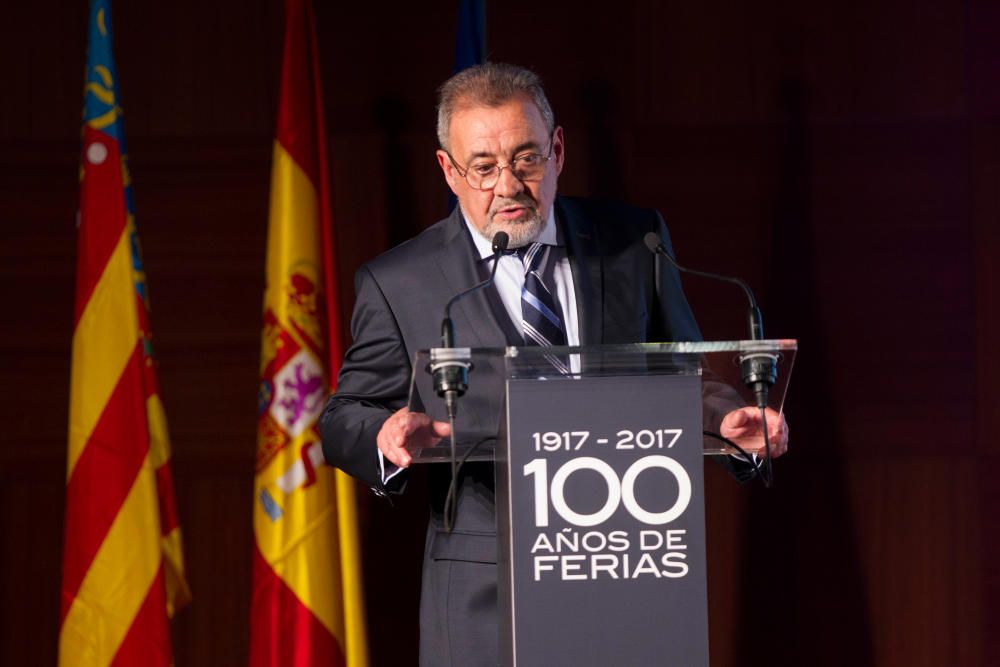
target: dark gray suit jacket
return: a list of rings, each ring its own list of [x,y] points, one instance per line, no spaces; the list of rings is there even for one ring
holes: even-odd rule
[[[356,276],[357,299],[352,319],[353,342],[343,361],[335,394],[331,397],[319,422],[326,461],[364,482],[379,494],[385,493],[379,474],[376,437],[385,419],[407,403],[414,352],[439,345],[442,309],[450,297],[482,280],[469,232],[457,209],[451,216],[361,267]],[[700,334],[673,266],[661,265],[643,244],[646,232],[657,232],[669,248],[671,242],[659,213],[612,203],[559,197],[555,204],[572,268],[582,345],[700,340]],[[484,462],[465,465],[460,473],[456,527],[452,534],[443,533],[441,516],[450,473],[447,465],[430,465],[431,515],[426,543],[421,608],[421,665],[495,665],[497,660],[496,591],[496,551],[493,466]],[[499,347],[520,343],[504,333],[506,312],[497,312],[486,292],[475,293],[455,304],[452,314],[460,347]],[[472,387],[459,408],[466,418],[495,421],[501,397],[476,395]]]

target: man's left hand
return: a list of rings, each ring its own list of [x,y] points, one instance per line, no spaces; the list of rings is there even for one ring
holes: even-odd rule
[[[764,456],[764,441],[762,435],[762,418],[759,408],[748,406],[728,413],[723,420],[720,429],[721,435],[733,441],[747,452],[754,452],[760,457]],[[787,451],[789,429],[783,413],[767,408],[766,413],[767,426],[772,458],[780,456]]]

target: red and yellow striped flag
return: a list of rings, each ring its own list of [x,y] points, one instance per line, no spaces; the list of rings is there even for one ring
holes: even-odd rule
[[[112,52],[111,18],[107,0],[94,0],[91,5],[85,90],[75,320],[73,340],[59,659],[61,665],[170,665],[172,661],[169,619],[188,598],[171,475],[169,441],[151,351],[147,293],[134,217],[115,67]]]
[[[336,376],[341,346],[330,219],[322,104],[313,13],[309,0],[286,0],[284,49],[277,129],[273,157],[260,375],[258,441],[254,505],[255,550],[251,627],[250,664],[256,666],[342,665],[363,667],[367,662],[354,482],[340,471],[324,465],[317,420]]]

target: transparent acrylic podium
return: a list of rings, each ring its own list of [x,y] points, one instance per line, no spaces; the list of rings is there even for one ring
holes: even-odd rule
[[[416,354],[409,407],[446,421],[445,403],[435,394],[430,370],[443,360],[469,364],[468,390],[458,403],[455,456],[494,462],[499,664],[518,667],[571,664],[577,667],[662,664],[709,667],[709,657],[703,454],[727,454],[721,442],[703,436],[703,431],[718,431],[722,418],[733,410],[757,403],[743,381],[743,364],[773,358],[778,372],[769,393],[769,407],[781,413],[797,346],[793,339],[574,347],[427,350]],[[450,461],[450,444],[446,438],[437,446],[412,451],[414,463]]]
[[[717,432],[722,417],[732,409],[755,404],[754,397],[742,381],[741,360],[751,355],[771,355],[777,362],[777,379],[769,394],[769,407],[781,413],[797,347],[797,341],[793,339],[758,341],[722,341],[562,347],[457,348],[446,353],[458,355],[470,363],[468,391],[459,401],[456,423],[456,455],[471,461],[493,461],[498,437],[502,431],[507,380],[531,379],[552,382],[552,391],[559,391],[562,383],[587,378],[662,375],[699,376],[702,384],[702,411],[705,430]],[[410,411],[425,412],[436,420],[448,421],[444,401],[434,393],[430,367],[442,350],[433,349],[416,352],[409,397]],[[436,446],[411,451],[414,463],[450,461],[449,443],[444,439]],[[705,436],[703,452],[707,455],[732,453],[721,441]],[[568,376],[557,372],[551,357],[569,364],[571,372]]]

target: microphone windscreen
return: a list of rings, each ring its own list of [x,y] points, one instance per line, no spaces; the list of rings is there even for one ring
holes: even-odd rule
[[[492,250],[494,254],[506,251],[509,243],[509,237],[507,233],[499,230],[494,236],[492,240]]]
[[[644,237],[644,243],[651,252],[657,253],[662,243],[660,237],[654,232],[648,232]]]

